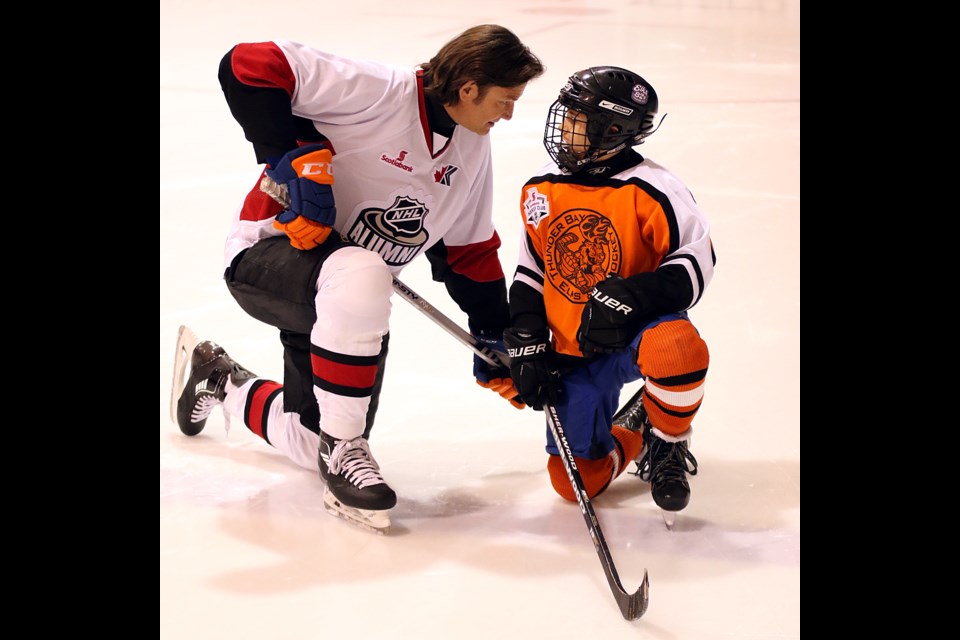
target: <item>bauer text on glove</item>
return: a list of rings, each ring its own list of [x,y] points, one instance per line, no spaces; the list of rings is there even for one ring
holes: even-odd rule
[[[559,400],[561,392],[560,380],[555,361],[555,355],[547,330],[530,330],[518,328],[508,328],[503,335],[508,354],[511,358],[510,371],[515,387],[523,402],[537,410],[542,410],[544,402],[548,401],[555,405]]]
[[[305,145],[289,152],[266,170],[266,174],[277,183],[286,187],[290,200],[287,210],[278,215],[273,226],[289,235],[292,246],[304,250],[312,249],[324,241],[336,219],[336,211],[332,185],[334,181],[331,151],[320,145]]]
[[[617,274],[609,274],[605,280],[597,284],[581,313],[581,323],[577,336],[580,349],[586,358],[596,354],[613,353],[627,348],[639,329],[641,320],[645,315],[641,299],[627,280]]]
[[[520,398],[512,380],[509,368],[504,365],[494,366],[475,353],[473,364],[473,372],[477,382],[482,387],[493,390],[507,400],[513,406],[518,409],[523,409],[524,405]],[[492,336],[489,332],[478,331],[473,334],[479,344],[494,351],[506,354],[506,349],[503,340]]]

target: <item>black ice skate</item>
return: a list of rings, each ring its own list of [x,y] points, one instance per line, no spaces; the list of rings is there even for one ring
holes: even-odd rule
[[[683,509],[689,504],[691,492],[686,475],[697,475],[698,463],[689,449],[689,441],[669,442],[661,438],[651,425],[642,402],[643,388],[641,388],[613,418],[613,423],[634,431],[643,431],[643,448],[636,462],[638,468],[634,475],[651,483],[651,493],[655,503],[660,507],[665,524],[669,528],[673,527],[677,512]]]
[[[321,431],[318,460],[321,479],[325,482],[324,503],[327,511],[354,524],[381,534],[389,530],[390,522],[388,511],[397,504],[397,496],[381,476],[378,464],[371,454],[368,441],[361,436],[347,440],[337,439]]]
[[[242,367],[226,354],[222,347],[210,341],[198,342],[190,328],[180,326],[175,359],[171,404],[171,415],[185,435],[192,436],[201,433],[212,410],[225,401],[228,376],[233,385],[240,386],[245,381],[255,377],[253,373]],[[188,355],[189,357],[190,373],[184,384]],[[178,399],[174,407],[174,397]]]
[[[613,423],[634,432],[643,431],[647,428],[646,413],[642,400],[644,389],[642,386],[639,391],[625,403],[623,407],[615,414],[612,420]]]

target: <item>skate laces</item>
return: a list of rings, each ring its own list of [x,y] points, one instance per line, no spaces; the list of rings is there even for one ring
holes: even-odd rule
[[[696,475],[698,471],[698,463],[684,441],[674,443],[668,442],[650,434],[650,444],[642,458],[638,462],[638,468],[635,474],[642,480],[658,484],[671,480],[685,480],[686,474]]]
[[[381,484],[385,482],[380,474],[377,462],[373,459],[367,440],[362,437],[358,437],[351,440],[341,440],[335,445],[329,459],[329,471],[335,475],[341,475],[354,485],[361,489],[371,485]]]
[[[199,396],[191,414],[191,419],[194,423],[199,422],[204,419],[208,418],[214,408],[220,404],[220,401],[213,395],[204,394],[203,396]]]
[[[210,376],[199,383],[196,390],[196,400],[191,413],[191,422],[197,423],[208,418],[215,407],[223,405],[228,374],[220,369],[214,369]],[[230,426],[228,413],[224,410],[225,425],[228,435]]]

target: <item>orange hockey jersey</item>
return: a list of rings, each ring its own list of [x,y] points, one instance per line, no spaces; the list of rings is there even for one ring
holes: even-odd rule
[[[631,150],[572,175],[563,174],[553,162],[523,186],[520,205],[525,231],[510,296],[511,315],[515,323],[529,326],[531,316],[544,316],[558,354],[582,357],[577,340],[582,310],[593,288],[609,274],[620,274],[641,290],[644,303],[643,313],[650,321],[661,315],[683,311],[695,305],[711,280],[715,261],[708,223],[687,187],[668,170]],[[525,316],[528,321],[517,323],[518,318]]]

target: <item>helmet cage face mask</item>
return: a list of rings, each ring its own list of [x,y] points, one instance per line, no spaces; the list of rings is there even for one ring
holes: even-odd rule
[[[622,128],[615,123],[613,118],[599,113],[569,107],[560,100],[556,100],[549,110],[544,137],[544,144],[550,157],[565,171],[572,173],[595,161],[598,157],[625,149],[632,136],[621,133]]]
[[[630,146],[642,144],[645,138],[654,131],[653,119],[657,112],[658,102],[655,91],[639,76],[618,68],[603,67],[587,69],[571,77],[549,110],[544,133],[544,145],[550,157],[566,172],[575,173],[601,157],[617,153]],[[649,98],[646,104],[639,104],[629,97],[637,95],[638,91]]]

